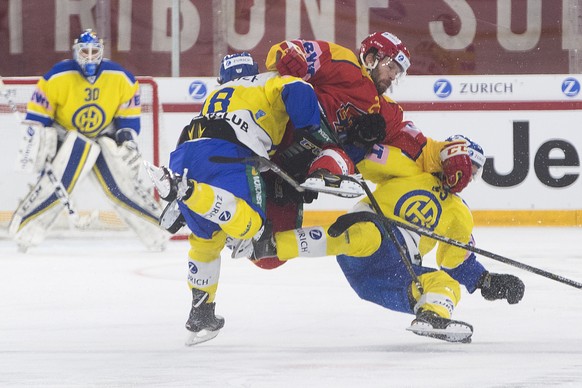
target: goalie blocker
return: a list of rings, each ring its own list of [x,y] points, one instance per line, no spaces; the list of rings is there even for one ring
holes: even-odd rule
[[[157,226],[161,208],[159,204],[141,183],[136,174],[128,171],[125,157],[128,151],[125,146],[118,146],[113,139],[103,136],[94,141],[76,132],[68,131],[53,160],[46,163],[37,182],[15,211],[9,226],[9,235],[18,243],[20,251],[25,251],[30,247],[41,243],[61,212],[66,208],[70,214],[75,214],[73,205],[69,196],[81,180],[92,170],[94,177],[125,223],[134,230],[142,242],[151,250],[163,250],[170,235]]]

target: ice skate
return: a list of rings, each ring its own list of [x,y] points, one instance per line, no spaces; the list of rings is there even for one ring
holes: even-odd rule
[[[473,332],[473,328],[472,325],[460,321],[456,321],[441,317],[431,311],[419,311],[416,318],[412,322],[410,326],[406,329],[418,335],[425,336],[451,342],[470,343]]]
[[[271,222],[267,221],[262,229],[260,235],[255,237],[252,239],[253,251],[251,258],[253,260],[258,260],[269,257],[273,257],[277,256],[277,252],[276,245],[274,238],[273,229]]]
[[[205,303],[203,300],[207,298],[207,293],[196,289],[192,289],[193,297],[193,303],[190,314],[185,326],[190,333],[186,341],[186,346],[191,346],[208,341],[216,337],[223,326],[225,321],[223,317],[215,315],[215,303]]]
[[[360,183],[361,176],[357,175],[339,175],[333,174],[324,169],[319,169],[310,175],[300,186],[313,191],[322,192],[331,194],[347,198],[354,198],[363,195],[365,193]]]

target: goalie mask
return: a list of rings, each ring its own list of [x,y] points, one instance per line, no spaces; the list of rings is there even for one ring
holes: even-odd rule
[[[472,163],[473,167],[473,172],[472,174],[474,179],[480,176],[482,172],[482,169],[486,161],[486,156],[485,158],[484,152],[481,146],[473,141],[467,137],[462,135],[454,135],[447,138],[446,141],[459,141],[464,140],[468,145],[468,153]]]
[[[360,59],[363,65],[370,71],[377,67],[380,61],[381,61],[387,57],[391,60],[386,63],[394,61],[398,64],[401,70],[399,77],[404,76],[411,64],[409,51],[399,38],[388,32],[377,32],[370,35],[362,41],[360,48]],[[371,65],[366,64],[365,57],[371,52],[374,54],[375,60],[373,64]]]
[[[91,29],[87,29],[74,41],[73,50],[73,58],[79,65],[85,77],[95,76],[103,57],[104,48],[102,39],[99,39],[95,32]]]
[[[258,65],[248,52],[241,53],[226,55],[222,61],[217,81],[220,85],[238,78],[259,74]]]

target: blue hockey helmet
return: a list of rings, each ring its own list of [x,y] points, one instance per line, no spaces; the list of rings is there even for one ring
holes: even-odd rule
[[[473,164],[476,168],[473,173],[473,177],[480,175],[481,172],[486,160],[483,149],[480,145],[476,143],[466,136],[457,134],[447,138],[446,141],[459,141],[463,140],[467,143],[469,156]]]
[[[220,68],[218,80],[219,85],[233,80],[242,77],[255,75],[259,73],[258,64],[253,59],[251,55],[247,52],[227,55],[223,58]]]
[[[87,77],[96,75],[99,66],[103,58],[104,47],[103,40],[98,38],[97,34],[91,29],[87,29],[74,41],[73,48],[73,58],[78,63],[82,70],[83,74]]]

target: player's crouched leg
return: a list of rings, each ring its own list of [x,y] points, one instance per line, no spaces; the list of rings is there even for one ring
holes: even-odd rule
[[[315,227],[308,227],[276,233],[274,237],[277,255],[280,260],[287,260],[298,257],[316,257],[346,255],[356,257],[367,257],[375,253],[380,247],[382,240],[381,234],[377,227],[371,222],[360,222],[350,226],[337,236],[333,237],[328,234],[328,227],[317,226]]]
[[[460,300],[461,294],[460,284],[451,277],[445,271],[435,271],[422,274],[418,278],[424,291],[422,296],[413,282],[410,287],[411,304],[415,304],[413,308],[416,313],[416,318],[412,321],[411,325],[407,330],[411,331],[418,335],[431,337],[451,342],[457,342],[470,343],[473,331],[473,327],[467,323],[450,319],[454,309]]]

